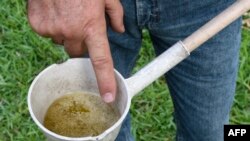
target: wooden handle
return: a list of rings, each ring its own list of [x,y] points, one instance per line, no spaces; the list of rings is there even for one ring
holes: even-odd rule
[[[184,38],[183,43],[186,48],[189,52],[193,51],[195,49],[205,42],[216,34],[231,23],[242,15],[250,9],[250,0],[237,0],[237,2],[236,2],[220,14],[214,18],[209,22],[203,26],[191,35],[185,39]]]

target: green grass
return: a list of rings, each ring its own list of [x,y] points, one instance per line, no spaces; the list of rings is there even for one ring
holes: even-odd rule
[[[236,98],[235,96],[234,105],[231,114],[231,122],[235,124],[250,124],[250,30],[244,29],[242,35],[242,46],[240,56],[240,63],[238,76],[237,83]]]
[[[32,120],[29,115],[26,100],[28,88],[35,76],[48,65],[66,60],[67,56],[62,49],[52,44],[50,40],[40,37],[33,32],[28,25],[25,10],[25,1],[11,0],[1,0],[0,3],[0,84],[0,141],[35,141],[44,140],[44,137]],[[131,107],[133,119],[132,123],[133,127],[133,133],[138,141],[169,141],[173,140],[175,133],[175,127],[172,116],[173,110],[173,106],[167,89],[163,79],[160,79],[151,85],[142,92],[145,94],[137,96],[133,99],[133,103]],[[241,61],[238,80],[237,81],[237,89],[235,101],[231,114],[231,123],[238,124],[250,124],[250,39],[250,31],[244,28],[241,52]],[[135,71],[137,70],[150,61],[154,56],[150,41],[147,33],[145,33],[145,38]]]
[[[174,138],[176,128],[173,119],[173,106],[172,101],[167,88],[163,77],[162,77],[146,88],[146,89],[139,93],[139,96],[137,96],[132,100],[131,113],[133,118],[132,123],[132,127],[133,125],[132,131],[135,136],[136,140],[141,141],[172,141]],[[144,32],[144,38],[142,48],[140,52],[134,72],[138,71],[141,67],[145,65],[153,59],[155,55],[150,38],[148,32]]]

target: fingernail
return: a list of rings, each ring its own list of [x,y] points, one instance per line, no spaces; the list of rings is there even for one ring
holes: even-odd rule
[[[104,102],[108,103],[113,102],[114,99],[112,93],[105,93],[102,98]]]

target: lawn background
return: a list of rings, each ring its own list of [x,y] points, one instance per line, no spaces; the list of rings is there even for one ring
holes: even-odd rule
[[[43,38],[35,34],[30,28],[27,22],[26,13],[25,9],[27,4],[22,0],[1,0],[0,3],[0,141],[40,141],[44,140],[44,137],[30,117],[28,111],[26,99],[29,86],[36,75],[46,67],[51,64],[64,61],[68,58],[61,48],[55,45],[48,39]],[[131,112],[133,117],[132,124],[133,128],[132,131],[138,141],[170,141],[174,139],[175,131],[175,127],[172,116],[173,110],[173,105],[164,81],[162,78],[155,82],[143,91],[144,94],[138,96],[133,99],[133,103],[131,107]],[[237,82],[237,89],[230,120],[232,124],[250,124],[250,30],[244,27],[242,34],[242,44],[239,71]],[[144,35],[143,46],[136,65],[134,72],[138,70],[152,59],[154,55],[150,39],[147,32],[144,30]],[[249,18],[246,14],[245,18]]]

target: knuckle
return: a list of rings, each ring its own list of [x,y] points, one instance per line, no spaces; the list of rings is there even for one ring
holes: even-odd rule
[[[65,25],[61,25],[59,29],[59,31],[63,36],[65,39],[71,40],[78,39],[81,33],[82,32],[78,29],[72,26]]]
[[[108,13],[111,17],[109,18],[114,18],[114,19],[118,18],[122,18],[124,13],[123,9],[120,5],[118,8],[111,10],[107,11]]]
[[[61,30],[64,37],[66,39],[70,40],[74,38],[74,35],[72,31],[67,28],[62,28]]]
[[[47,36],[49,33],[47,29],[45,28],[43,27],[45,26],[39,25],[31,25],[31,28],[38,34],[42,36]]]
[[[92,40],[101,41],[99,42],[97,43],[99,44],[103,44],[102,37],[104,37],[106,30],[105,32],[105,28],[102,28],[107,26],[104,24],[100,24],[100,21],[98,26],[97,24],[93,25],[95,24],[90,24],[90,26],[86,26],[83,31],[83,40],[88,41],[94,41]]]
[[[73,26],[69,24],[63,24],[65,25],[60,25],[58,29],[58,31],[62,34],[65,39],[72,40],[78,39],[82,38],[82,33],[83,35],[81,28],[80,29],[78,25],[73,25]]]
[[[35,32],[39,32],[38,23],[37,25],[38,21],[37,23],[37,18],[31,14],[29,12],[28,16],[28,20],[31,27]]]
[[[98,69],[102,69],[108,65],[111,61],[107,56],[100,56],[98,57],[92,58],[92,62],[95,68]]]
[[[84,30],[84,39],[87,40],[92,38],[97,35],[98,35],[98,30],[96,30],[101,28],[99,27],[94,26],[96,25],[89,23],[91,24],[87,24],[90,26],[86,26]]]
[[[46,36],[49,35],[50,31],[49,33],[49,27],[45,25],[45,22],[40,19],[41,18],[34,15],[28,15],[28,20],[31,27],[33,31],[34,31],[40,35],[42,36]]]

